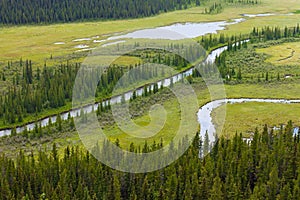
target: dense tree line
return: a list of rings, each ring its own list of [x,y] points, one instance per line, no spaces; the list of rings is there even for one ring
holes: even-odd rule
[[[232,45],[237,43],[239,45],[235,47],[241,46],[239,47],[243,46],[240,44],[245,40],[250,38],[249,34],[247,34],[236,36],[237,35],[228,36],[223,33],[222,33],[218,35],[211,34],[200,37],[202,38],[198,41],[206,50],[210,50],[220,46],[226,46],[230,49],[229,50],[233,49],[238,50]],[[244,45],[246,45],[245,43]]]
[[[211,6],[208,8],[210,9],[206,9],[205,7],[205,14],[217,14],[222,12],[223,8],[222,4],[220,3],[216,3],[216,2]]]
[[[284,38],[296,38],[300,37],[300,26],[298,23],[296,26],[292,27],[287,27],[283,28],[277,27],[273,27],[267,26],[262,28],[258,28],[254,27],[251,33],[235,36],[237,35],[228,36],[223,33],[222,33],[218,35],[211,34],[203,36],[201,38],[198,42],[206,49],[208,50],[216,47],[222,45],[227,45],[229,51],[230,50],[237,50],[239,46],[242,47],[241,42],[249,38],[251,43],[264,42],[274,40],[278,40]],[[236,46],[232,44],[234,44],[239,44]],[[243,44],[246,45],[248,44]]]
[[[24,69],[21,76],[17,73],[14,77],[13,82],[13,86],[9,88],[7,92],[0,97],[0,117],[3,117],[6,123],[22,122],[23,119],[27,114],[38,113],[45,109],[52,108],[57,108],[65,105],[67,100],[71,98],[74,80],[78,69],[80,65],[78,64],[73,65],[69,64],[63,64],[56,68],[50,68],[45,66],[42,70],[38,68],[34,74],[32,68],[32,63],[29,59],[24,62],[20,60],[19,66]]]
[[[8,88],[8,90],[4,95],[0,97],[0,117],[3,117],[6,123],[12,124],[16,122],[22,122],[24,117],[25,117],[29,114],[34,114],[50,108],[58,108],[66,105],[66,103],[71,101],[74,83],[80,64],[63,64],[57,67],[44,67],[41,71],[39,68],[33,72],[31,60],[27,60],[24,62],[20,60],[20,67],[23,67],[23,71],[22,75],[16,74],[14,77],[13,86]],[[129,69],[136,68],[134,76],[128,77],[128,81],[123,79],[123,83],[131,83],[137,80],[146,80],[157,76],[157,70],[146,66],[141,67],[131,66],[128,69],[120,66],[114,65],[110,67],[102,74],[95,93],[95,88],[90,88],[90,82],[100,76],[100,70],[96,70],[89,74],[92,76],[86,76],[82,77],[87,81],[83,81],[82,90],[77,93],[85,98],[91,94],[96,95],[96,97],[106,98],[110,96],[117,82],[124,74]]]
[[[298,23],[297,26],[291,27],[279,28],[281,27],[271,27],[267,26],[263,28],[258,28],[254,27],[252,32],[250,35],[251,40],[252,42],[259,41],[263,41],[278,40],[282,38],[296,37],[300,37],[300,27]]]
[[[38,0],[13,0],[9,1],[5,0],[0,0],[0,24],[22,24],[45,23],[69,22],[96,19],[115,19],[132,18],[149,16],[164,12],[176,10],[185,9],[189,6],[194,5],[200,5],[200,0],[139,0],[94,0],[46,0],[42,1]]]
[[[47,126],[43,127],[42,126],[41,122],[35,122],[33,130],[24,129],[21,133],[17,134],[15,126],[13,129],[10,136],[0,137],[0,145],[2,140],[2,146],[10,146],[12,143],[8,141],[17,138],[23,141],[22,143],[26,141],[29,142],[35,139],[44,139],[48,137],[55,138],[62,134],[71,132],[75,130],[75,123],[74,119],[69,112],[67,119],[63,121],[60,114],[56,115],[56,120],[57,121],[53,122],[50,116]],[[167,88],[163,87],[161,84],[160,88],[156,82],[151,89],[149,85],[144,85],[142,96],[138,96],[136,91],[137,90],[133,91],[133,95],[130,100],[130,104],[129,108],[132,118],[140,117],[146,114],[150,110],[152,105],[156,103],[163,103],[171,98],[175,98],[174,94]],[[111,105],[109,101],[100,101],[98,104],[97,109],[91,110],[96,114],[98,118],[99,123],[102,127],[114,125],[114,117],[112,114]],[[88,120],[88,116],[92,114],[85,112],[83,108],[81,108],[80,111],[76,117],[78,117],[81,123],[86,123]],[[121,101],[125,101],[124,99],[124,94]]]
[[[125,199],[247,199],[293,199],[298,200],[300,195],[300,159],[299,155],[300,143],[300,135],[293,135],[293,126],[290,121],[287,126],[275,133],[266,126],[261,134],[255,131],[251,144],[244,142],[241,135],[236,134],[231,140],[220,138],[211,151],[206,157],[199,159],[199,151],[204,147],[198,134],[188,151],[178,160],[166,168],[151,173],[139,174],[133,174],[118,172],[98,162],[91,154],[76,147],[67,147],[64,151],[63,155],[59,156],[57,147],[54,143],[51,154],[41,151],[37,155],[25,156],[21,150],[17,157],[13,160],[4,155],[0,156],[0,167],[1,171],[0,182],[0,199]],[[127,151],[142,152],[156,151],[164,144],[159,142],[151,144],[146,143],[140,147],[131,144]],[[111,153],[108,148],[102,150],[107,154]],[[116,144],[120,145],[117,139]]]

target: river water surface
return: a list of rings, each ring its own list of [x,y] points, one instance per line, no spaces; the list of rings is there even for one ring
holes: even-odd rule
[[[186,71],[165,79],[157,82],[159,89],[162,83],[164,87],[168,87],[171,83],[171,79],[173,79],[173,83],[175,83],[179,81],[183,78],[192,74],[194,68],[191,68]],[[222,47],[215,50],[214,50],[209,54],[204,62],[214,62],[216,57],[217,56],[218,56],[228,48],[226,47]],[[79,116],[80,114],[81,109],[76,109],[78,110],[74,110],[63,113],[61,115],[62,120],[67,120],[69,115],[73,117]],[[25,128],[29,131],[33,130],[35,126],[36,122],[32,123],[30,123],[24,126],[18,127],[16,128],[16,132],[19,133],[23,132]],[[47,126],[50,118],[52,123],[56,123],[56,116],[51,116],[38,121],[41,125],[43,127]],[[105,101],[104,100],[103,105],[108,104],[108,101],[112,104],[120,103],[123,95],[119,95],[114,97],[113,97],[109,100]],[[91,113],[93,110],[97,110],[98,106],[98,103],[97,103],[93,105],[84,106],[83,111],[87,113]],[[11,133],[11,129],[0,130],[0,136],[10,135]],[[124,94],[125,100],[128,100],[132,97],[133,93],[132,91]],[[137,97],[138,96],[142,96],[144,88],[140,88],[136,90]],[[154,84],[153,84],[149,86],[152,90],[153,88]]]
[[[179,40],[189,38],[193,38],[211,33],[215,33],[226,28],[226,26],[239,23],[245,21],[244,17],[239,19],[235,19],[230,22],[225,21],[200,23],[190,23],[178,24],[150,29],[139,30],[134,32],[122,35],[109,37],[108,39],[102,41],[112,41],[103,45],[109,46],[110,44],[116,44],[125,41],[115,41],[120,39],[129,38],[162,39]],[[210,102],[199,109],[198,118],[201,128],[201,135],[204,136],[206,129],[208,132],[210,137],[210,141],[214,141],[215,128],[212,122],[210,114],[212,110],[227,102],[236,103],[255,101],[257,102],[284,103],[300,103],[297,101],[293,102],[286,100],[277,100],[267,99],[263,100],[257,99],[233,99],[229,100],[221,100]],[[180,81],[184,77],[191,75],[194,68],[192,68],[186,71],[169,78],[157,82],[159,88],[162,84],[166,87],[170,85],[172,78],[174,83]],[[220,47],[209,54],[204,62],[214,63],[216,56],[218,56],[228,48],[226,47]],[[75,117],[80,115],[80,109],[69,111],[61,114],[61,118],[64,120],[68,119],[68,116]],[[53,123],[56,122],[56,116],[50,116],[37,122],[43,127],[47,126],[50,118]],[[29,123],[29,124],[16,128],[17,133],[21,133],[25,128],[30,131],[34,129],[36,123]],[[109,100],[112,105],[121,101],[122,95],[116,96],[102,103],[107,105]],[[98,108],[98,102],[94,105],[90,105],[83,108],[84,112],[89,113]],[[11,129],[0,130],[0,136],[11,135]],[[129,100],[133,93],[131,91],[124,94],[126,100]],[[136,91],[138,96],[141,96],[143,92],[143,88],[141,88]],[[88,38],[81,39],[77,41],[85,41],[90,39]],[[148,87],[153,88],[153,84]]]

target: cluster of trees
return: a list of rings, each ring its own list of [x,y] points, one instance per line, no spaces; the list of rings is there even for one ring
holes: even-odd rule
[[[299,25],[289,28],[288,27],[282,28],[276,27],[272,28],[270,27],[266,27],[259,29],[254,27],[253,30],[250,34],[237,37],[233,36],[230,38],[222,36],[219,36],[219,38],[210,36],[209,38],[202,38],[201,43],[207,48],[221,44],[227,43],[228,52],[226,51],[216,58],[216,65],[218,66],[220,73],[222,77],[226,81],[230,81],[234,79],[238,81],[242,80],[243,77],[241,67],[241,63],[238,67],[234,62],[232,57],[236,58],[238,56],[233,52],[241,51],[241,49],[247,49],[248,47],[247,42],[241,42],[247,38],[250,38],[251,43],[265,42],[275,40],[285,39],[292,38],[296,38],[300,36],[300,26]],[[249,52],[243,51],[241,52],[250,57],[245,60],[241,60],[240,59],[240,63],[247,62],[246,60],[260,60],[264,59],[251,50]],[[258,82],[263,81],[263,80],[268,81],[272,78],[269,72],[267,70],[262,76],[258,75]],[[275,80],[280,80],[280,76],[277,71],[273,77],[278,78]],[[259,63],[251,63],[253,65],[255,65]],[[252,72],[254,68],[252,67]]]
[[[226,4],[243,4],[250,5],[248,4],[252,5],[260,3],[257,1],[259,0],[222,0],[224,1],[221,3],[217,3],[215,2],[207,9],[206,7],[204,13],[207,14],[217,14],[222,12],[223,11],[223,7],[222,4],[224,2]]]
[[[279,28],[281,27],[271,27],[267,26],[263,28],[259,29],[254,27],[252,33],[250,33],[250,37],[253,42],[256,41],[262,41],[277,40],[283,38],[295,37],[299,37],[300,35],[300,27],[298,23],[297,26],[291,27]]]
[[[228,83],[232,83],[243,80],[249,83],[271,82],[276,81],[282,81],[283,75],[287,73],[280,69],[287,67],[285,66],[275,68],[271,63],[265,62],[267,55],[257,53],[255,49],[256,47],[261,48],[261,46],[269,45],[273,44],[272,40],[271,43],[265,43],[249,45],[248,48],[242,48],[238,51],[227,51],[220,55],[216,60],[216,64],[218,67],[223,79]],[[285,40],[279,41],[284,42]]]
[[[240,68],[233,67],[232,64],[227,64],[227,60],[228,56],[235,52],[239,51],[242,49],[247,49],[248,45],[246,41],[247,36],[245,35],[227,37],[223,34],[218,35],[220,36],[213,36],[211,35],[202,37],[202,38],[199,42],[205,47],[203,48],[209,49],[222,45],[227,47],[227,51],[224,51],[221,55],[216,57],[215,63],[217,66],[220,73],[221,77],[227,81],[231,80],[232,78],[236,78],[237,80],[241,80],[242,78],[242,73]],[[193,77],[201,77],[201,74],[212,76],[217,73],[216,69],[218,69],[212,64],[204,64],[206,65],[201,65],[196,68],[198,69],[193,70],[192,78]]]
[[[12,124],[16,122],[22,122],[24,118],[29,114],[36,114],[47,109],[54,108],[58,108],[63,106],[72,99],[72,95],[75,78],[80,67],[79,63],[71,64],[62,64],[57,67],[50,67],[44,66],[41,71],[38,67],[34,72],[32,69],[32,63],[29,59],[24,62],[21,59],[18,65],[23,69],[22,74],[16,73],[13,78],[13,84],[0,98],[0,117],[3,117],[5,123]],[[98,89],[96,93],[97,96],[103,96],[111,93],[113,86],[124,73],[123,68],[117,66],[113,66],[106,71],[101,77],[101,80],[98,85]],[[89,88],[87,84],[84,88]]]
[[[153,81],[159,77],[161,78],[169,74],[170,70],[169,71],[166,67],[162,67],[148,63],[146,64],[141,64],[131,65],[127,68],[120,66],[114,65],[108,68],[103,72],[101,68],[92,70],[83,68],[82,69],[81,73],[85,75],[77,77],[81,85],[77,85],[78,87],[74,88],[74,97],[83,100],[94,96],[99,97],[102,99],[115,95],[123,93],[135,87],[141,86]],[[100,79],[97,85],[91,83],[96,83],[100,76]],[[96,88],[96,94],[94,93]]]
[[[170,98],[174,98],[169,94],[173,94],[169,90],[164,88],[162,84],[160,88],[156,82],[150,89],[150,85],[145,85],[143,89],[142,97],[138,96],[136,90],[133,92],[133,96],[131,98],[130,111],[133,117],[137,117],[142,115],[146,113],[150,108],[153,102],[158,102],[162,103]],[[26,127],[19,135],[16,131],[16,127],[12,128],[11,137],[20,136],[24,137],[24,139],[29,139],[40,138],[46,136],[52,135],[61,132],[73,131],[75,127],[74,119],[69,112],[67,120],[62,119],[60,114],[56,115],[56,122],[52,122],[51,118],[49,118],[47,126],[43,127],[42,126],[41,122],[35,122],[34,129],[29,131]],[[96,110],[93,110],[96,114],[101,125],[102,126],[109,125],[113,125],[114,121],[111,111],[111,106],[110,101],[99,101],[98,105]],[[84,108],[81,108],[80,113],[75,117],[79,117],[81,123],[86,123],[88,119],[88,113],[84,112]],[[125,101],[125,97],[123,94],[122,101]]]
[[[200,41],[198,41],[205,49],[209,50],[213,48],[215,48],[221,45],[227,45],[229,50],[236,49],[233,45],[234,44],[239,44],[237,45],[241,47],[241,42],[249,38],[249,34],[236,36],[233,35],[229,37],[224,35],[226,34],[222,33],[218,35],[216,35],[210,34],[202,37]],[[246,45],[248,44],[243,44]]]
[[[242,75],[241,68],[235,69],[235,66],[229,65],[227,64],[226,59],[229,55],[228,55],[230,51],[236,52],[242,48],[246,48],[248,47],[247,42],[243,42],[239,39],[238,41],[235,37],[234,43],[229,42],[228,45],[228,51],[226,51],[216,58],[215,64],[217,65],[220,72],[221,77],[227,81],[229,81],[233,78],[235,77],[238,80],[242,80]]]
[[[189,83],[192,83],[194,78],[200,77],[212,80],[217,81],[220,75],[219,72],[218,68],[212,63],[207,63],[205,64],[201,64],[196,66],[194,70],[193,68],[192,75],[187,77],[187,81],[188,79]]]
[[[139,0],[94,0],[46,0],[42,1],[38,0],[13,0],[9,1],[5,0],[0,0],[0,24],[23,24],[44,23],[69,22],[96,19],[113,19],[132,18],[149,16],[164,12],[182,9],[186,9],[188,6],[195,5],[200,5],[200,0]]]
[[[231,35],[233,36],[226,36],[222,33],[218,35],[208,34],[210,35],[202,36],[201,40],[198,41],[204,48],[208,50],[212,48],[214,48],[221,45],[226,45],[228,46],[228,50],[236,50],[243,46],[247,47],[247,43],[243,43],[243,45],[242,46],[241,41],[243,41],[247,39],[250,39],[251,43],[259,42],[263,42],[273,40],[278,40],[284,38],[298,38],[300,35],[300,26],[298,23],[297,26],[291,27],[279,28],[281,27],[271,27],[267,26],[262,28],[258,28],[254,27],[252,32],[248,34],[241,35],[237,36]],[[236,46],[232,44],[234,44],[239,44]]]
[[[160,64],[164,64],[168,66],[176,66],[177,70],[180,70],[181,68],[188,67],[186,66],[190,63],[187,60],[180,56],[175,54],[176,55],[166,55],[168,54],[162,55],[162,53],[154,53],[157,55],[146,55],[146,61],[151,62],[157,63]]]
[[[206,9],[205,7],[205,14],[217,14],[222,12],[223,8],[222,4],[220,3],[214,3],[213,5],[208,8],[210,9]]]
[[[5,95],[0,96],[0,117],[3,117],[5,122],[8,123],[22,122],[23,118],[29,114],[41,112],[44,109],[53,108],[57,108],[65,105],[67,99],[71,99],[72,95],[73,83],[76,76],[76,73],[80,65],[78,64],[73,65],[69,64],[63,64],[56,68],[51,68],[44,66],[43,70],[37,69],[33,74],[32,66],[32,62],[27,60],[24,62],[20,59],[20,68],[23,68],[23,72],[21,76],[17,72],[13,78],[13,86],[9,88]]]
[[[295,199],[299,199],[300,193],[300,159],[299,155],[300,145],[300,135],[293,135],[293,126],[290,121],[285,128],[275,133],[266,126],[261,134],[256,130],[251,143],[244,142],[241,135],[236,135],[230,140],[220,138],[211,151],[206,157],[199,159],[199,150],[204,148],[198,133],[191,146],[182,157],[167,167],[154,172],[141,174],[132,174],[115,171],[96,160],[93,156],[77,147],[67,147],[64,151],[63,155],[59,156],[57,146],[53,145],[52,152],[48,153],[40,151],[37,156],[25,156],[22,150],[14,160],[2,155],[0,159],[1,174],[0,179],[0,199],[7,199],[129,199]],[[141,148],[131,144],[127,151],[136,152],[144,152],[155,151],[163,146],[162,142],[150,144],[145,143]],[[106,154],[110,154],[109,149],[102,149]],[[120,145],[117,139],[116,145]]]

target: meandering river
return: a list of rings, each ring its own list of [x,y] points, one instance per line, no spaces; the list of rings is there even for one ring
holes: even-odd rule
[[[222,30],[228,25],[242,22],[245,19],[236,19],[231,22],[221,21],[223,22],[215,22],[199,24],[187,23],[184,25],[177,24],[153,29],[148,29],[137,31],[124,35],[118,36],[114,36],[107,39],[110,40],[115,40],[127,38],[141,38],[155,39],[159,38],[170,39],[184,39],[182,38],[169,38],[173,35],[167,35],[159,34],[167,30],[177,32],[185,38],[191,38],[195,37],[195,33],[199,35],[199,31],[203,35],[210,33],[214,33],[219,30]],[[223,99],[210,102],[200,108],[198,114],[198,120],[200,124],[201,130],[201,136],[204,138],[206,131],[208,131],[210,141],[213,142],[215,141],[215,137],[214,137],[216,130],[211,117],[211,112],[216,108],[226,103],[260,102],[277,103],[300,103],[300,100],[292,100],[270,99]],[[191,75],[194,68],[191,68],[181,73],[177,74],[170,78],[165,79],[157,82],[159,87],[163,84],[164,87],[170,86],[171,80],[172,78],[174,83],[179,81],[184,77]],[[220,48],[213,50],[207,57],[204,62],[214,63],[216,56],[218,56],[228,48],[226,47],[220,47]],[[67,120],[69,115],[73,117],[80,115],[80,111],[81,109],[77,109],[60,114],[62,119]],[[17,127],[16,130],[17,133],[21,133],[25,128],[29,131],[34,129],[36,122],[34,122],[23,126]],[[40,123],[42,127],[47,126],[50,118],[53,123],[56,122],[56,116],[51,116],[40,120],[36,123]],[[98,103],[86,106],[83,109],[85,113],[90,113],[98,108]],[[111,98],[102,104],[107,104],[109,100],[112,105],[121,101],[123,95],[119,95]],[[10,135],[12,130],[13,129],[7,129],[3,130],[0,130],[0,136]],[[124,94],[125,100],[129,100],[132,95],[132,92],[128,92]],[[139,88],[136,92],[138,96],[141,96],[143,92],[143,88]],[[185,32],[188,30],[194,30],[191,32]],[[153,84],[149,87],[153,89]],[[149,35],[153,36],[149,38]],[[209,24],[210,26],[206,25]],[[189,28],[185,27],[188,26]]]
[[[175,75],[169,78],[157,82],[159,89],[162,83],[164,87],[168,87],[171,83],[171,79],[173,79],[173,83],[175,83],[179,81],[184,77],[188,76],[192,74],[194,68],[191,68],[181,73]],[[220,47],[220,48],[213,50],[206,58],[204,62],[209,62],[211,63],[215,61],[216,56],[218,56],[228,48],[226,47]],[[80,114],[81,109],[77,109],[60,114],[62,120],[67,120],[69,115],[73,117],[79,116]],[[29,131],[33,130],[35,126],[36,122],[34,122],[26,125],[22,126],[16,128],[16,132],[19,133],[23,132],[25,128]],[[43,127],[47,126],[50,118],[52,123],[56,123],[56,116],[50,116],[52,117],[47,117],[41,120],[37,121],[37,123],[40,123],[42,127]],[[114,97],[113,97],[109,100],[103,102],[103,104],[108,104],[108,101],[110,101],[110,104],[120,103],[123,95],[119,95]],[[91,113],[93,110],[97,110],[98,106],[98,102],[96,104],[83,107],[83,111],[87,113]],[[12,130],[13,129],[6,129],[0,131],[0,136],[10,135]],[[132,96],[133,92],[128,92],[124,94],[125,98],[125,100],[129,100]],[[137,96],[141,96],[143,93],[143,88],[140,88],[136,90]],[[150,87],[153,89],[153,83]]]
[[[256,102],[273,103],[278,103],[285,104],[296,103],[300,103],[300,100],[271,99],[248,99],[243,98],[239,99],[224,99],[212,101],[204,105],[199,109],[198,116],[198,121],[201,128],[200,134],[204,139],[206,131],[208,132],[210,142],[213,143],[215,140],[216,128],[213,122],[211,115],[212,111],[217,108],[227,103],[235,104],[236,103]],[[221,47],[215,50],[214,50],[209,54],[204,62],[214,62],[216,57],[226,50],[228,47]],[[186,76],[191,75],[194,68],[191,68],[186,71],[176,75],[172,77],[174,83],[179,81]],[[61,114],[61,118],[64,120],[68,119],[69,113],[73,117],[80,115],[80,109],[69,111]],[[34,129],[36,123],[29,123],[29,124],[16,128],[17,133],[21,133],[26,127],[29,131]],[[41,125],[43,127],[47,126],[50,118],[53,123],[56,122],[56,116],[51,116],[38,121]],[[89,113],[98,108],[98,102],[94,105],[89,105],[83,108],[84,112]],[[107,104],[109,100],[112,105],[116,103],[121,102],[122,95],[111,98],[102,104]],[[165,87],[170,86],[171,78],[168,78],[158,82],[159,88],[162,83]],[[0,130],[0,136],[9,135],[11,134],[11,129]],[[129,100],[132,95],[132,92],[128,92],[124,95],[126,100]],[[143,92],[143,88],[141,88],[136,91],[137,95],[141,96]]]

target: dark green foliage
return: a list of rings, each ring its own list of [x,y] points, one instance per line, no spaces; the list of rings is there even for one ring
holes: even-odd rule
[[[217,4],[219,3],[215,3],[208,9],[209,10],[205,9],[205,13],[208,14],[217,14],[222,12],[223,8],[221,3]]]
[[[73,83],[75,79],[77,71],[80,65],[79,64],[73,65],[60,65],[57,69],[52,68],[44,67],[41,73],[38,68],[35,75],[32,69],[32,62],[27,60],[23,69],[23,74],[22,79],[17,81],[12,87],[8,88],[8,91],[0,101],[0,117],[4,117],[5,122],[12,124],[16,122],[16,121],[21,122],[23,121],[23,117],[29,114],[36,114],[46,109],[53,108],[57,108],[65,105],[66,101],[70,101],[73,88]],[[24,62],[20,61],[20,66],[22,66]]]
[[[176,10],[185,9],[189,6],[194,5],[199,5],[200,4],[199,0],[150,0],[152,1],[144,0],[121,0],[123,1],[115,0],[46,0],[42,1],[38,0],[14,0],[10,1],[4,0],[0,0],[0,24],[22,24],[45,23],[68,22],[97,19],[114,19],[133,18],[149,16],[164,12]]]
[[[300,28],[298,23],[297,26],[288,28],[289,27],[282,28],[284,29],[277,27],[271,27],[267,26],[263,28],[260,30],[257,28],[253,28],[253,30],[250,36],[252,42],[257,41],[261,41],[278,40],[282,38],[299,37],[300,35]]]
[[[0,179],[0,199],[7,199],[87,199],[299,199],[300,167],[299,151],[300,145],[299,136],[292,136],[292,123],[289,122],[285,129],[274,134],[266,127],[261,135],[256,130],[251,144],[244,143],[241,136],[237,134],[230,140],[221,137],[211,152],[204,159],[199,159],[199,147],[202,143],[197,134],[192,145],[182,157],[166,168],[148,174],[130,174],[116,171],[100,163],[92,156],[76,147],[67,147],[62,156],[58,155],[57,145],[53,144],[51,153],[39,152],[37,156],[25,156],[22,150],[14,160],[4,156],[0,157],[1,174]],[[132,143],[128,149],[132,152],[148,152],[161,148],[161,145],[144,143],[143,147],[136,147]],[[109,146],[108,149],[103,151],[109,154]],[[119,146],[119,139],[115,143]]]
[[[237,79],[240,80],[242,80],[242,75],[240,67],[237,74]]]
[[[223,10],[223,8],[222,3],[231,5],[232,4],[237,5],[235,4],[252,5],[257,4],[260,2],[257,0],[222,0],[221,3],[217,3],[215,2],[207,9],[206,7],[204,13],[207,14],[217,14],[222,12]]]

